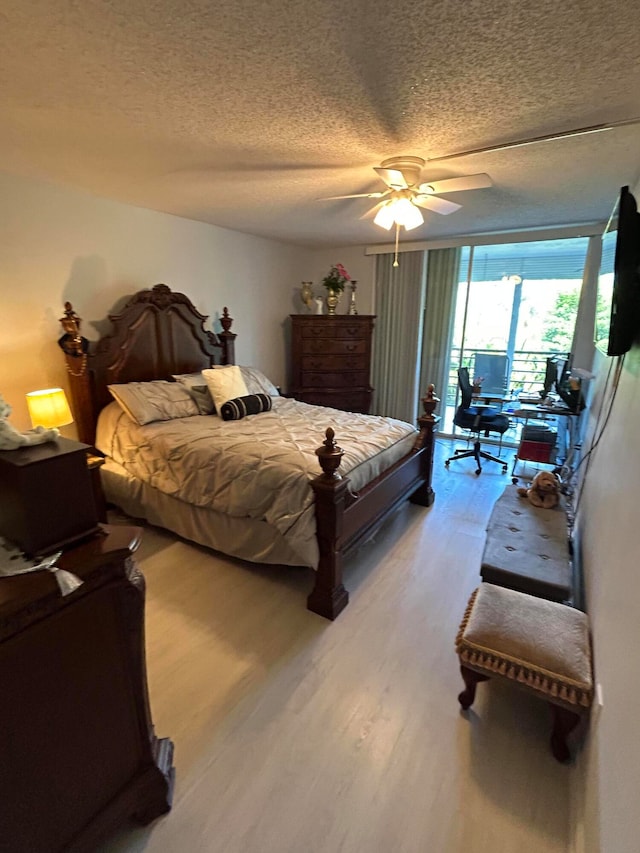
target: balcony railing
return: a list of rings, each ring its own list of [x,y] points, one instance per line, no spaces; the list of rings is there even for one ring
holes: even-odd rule
[[[506,391],[520,392],[536,394],[543,387],[546,369],[546,362],[549,357],[556,356],[562,361],[568,354],[549,351],[516,350],[514,354],[506,385]],[[453,348],[450,354],[450,368],[448,385],[444,397],[447,407],[457,405],[459,397],[457,370],[459,366],[469,367],[470,372],[470,378],[473,379],[472,371],[475,353],[507,356],[506,351],[494,350],[468,350],[463,354],[461,363],[459,348]]]

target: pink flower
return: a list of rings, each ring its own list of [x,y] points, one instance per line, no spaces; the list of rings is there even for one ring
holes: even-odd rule
[[[336,290],[341,293],[344,289],[346,281],[351,281],[351,278],[342,264],[335,264],[330,270],[328,274],[322,281],[323,285],[328,289]]]
[[[343,265],[339,263],[335,265],[335,268],[342,277],[348,281],[352,281],[350,276],[346,270]]]

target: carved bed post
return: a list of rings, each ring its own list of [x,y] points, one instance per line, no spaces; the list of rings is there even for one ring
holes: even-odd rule
[[[344,452],[334,441],[334,431],[329,427],[326,431],[326,438],[322,446],[316,450],[323,473],[310,483],[315,493],[317,534],[320,556],[316,576],[315,585],[307,600],[308,609],[333,621],[347,604],[349,599],[348,593],[342,583],[342,555],[338,545],[342,535],[345,501],[348,491],[349,479],[341,477],[337,472]]]
[[[222,345],[222,356],[221,363],[224,365],[235,365],[235,338],[238,336],[230,331],[233,320],[229,315],[226,305],[223,310],[223,315],[220,322],[224,330],[218,336]]]
[[[421,469],[424,476],[423,483],[410,497],[410,501],[425,506],[432,506],[435,496],[432,486],[433,459],[435,443],[435,429],[440,419],[433,414],[440,401],[435,395],[434,384],[429,384],[425,395],[421,401],[425,412],[418,419],[420,431],[413,450],[424,448],[425,452],[421,455]]]
[[[76,425],[79,439],[89,445],[93,445],[95,424],[91,416],[92,408],[92,400],[89,374],[87,367],[89,341],[80,334],[81,319],[75,312],[70,302],[65,302],[65,315],[59,319],[65,333],[57,341],[65,355],[66,368],[69,377],[71,404]]]

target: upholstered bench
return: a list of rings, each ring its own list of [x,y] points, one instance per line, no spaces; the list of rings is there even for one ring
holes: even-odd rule
[[[592,705],[593,683],[588,618],[585,613],[568,606],[483,582],[471,596],[456,639],[456,648],[466,689],[457,697],[464,711],[474,702],[477,683],[496,677],[511,682],[550,703],[553,714],[551,749],[557,760],[566,762],[571,756],[565,739]]]
[[[554,601],[569,601],[572,596],[572,569],[569,551],[568,528],[563,495],[559,505],[552,509],[534,507],[526,498],[518,496],[516,485],[508,485],[494,506],[487,528],[487,536],[480,573],[484,581],[534,595]]]

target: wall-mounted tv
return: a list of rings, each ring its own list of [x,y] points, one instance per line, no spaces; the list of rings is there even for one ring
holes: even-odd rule
[[[602,239],[602,255],[598,285],[598,301],[596,309],[596,324],[595,335],[596,345],[610,356],[622,355],[627,352],[640,332],[640,217],[635,199],[628,186],[621,188],[619,197]]]

